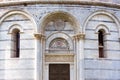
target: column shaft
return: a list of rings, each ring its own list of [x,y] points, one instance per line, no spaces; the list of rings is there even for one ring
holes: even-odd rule
[[[76,59],[77,57],[76,62],[77,64],[76,65],[77,79],[78,80],[84,80],[84,39],[83,41],[84,37],[84,34],[80,34],[82,33],[78,34],[74,36],[76,41],[76,57],[77,55]]]

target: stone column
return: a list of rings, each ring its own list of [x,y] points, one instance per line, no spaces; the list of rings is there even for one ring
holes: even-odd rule
[[[43,48],[44,50],[43,46],[44,42],[43,44],[45,37],[45,36],[40,33],[35,33],[34,35],[36,39],[36,48],[35,52],[36,50],[35,55],[35,80],[43,80],[43,72],[42,74],[43,70]]]
[[[74,38],[76,42],[76,71],[77,73],[76,72],[77,76],[76,74],[77,79],[75,80],[84,80],[84,37],[85,35],[80,33],[78,35],[77,33],[74,37]]]

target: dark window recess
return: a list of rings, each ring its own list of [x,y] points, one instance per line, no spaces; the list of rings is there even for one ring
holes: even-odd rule
[[[99,30],[98,38],[99,46],[99,58],[104,58],[105,57],[104,52],[104,31],[103,30]]]
[[[20,55],[20,31],[18,29],[14,29],[16,30],[13,30],[13,45],[14,51],[12,55],[12,58],[18,58]]]
[[[18,31],[15,36],[16,40],[16,56],[14,57],[19,57],[20,49],[20,35]]]

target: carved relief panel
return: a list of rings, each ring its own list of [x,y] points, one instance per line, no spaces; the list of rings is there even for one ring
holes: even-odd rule
[[[67,41],[65,39],[61,38],[57,38],[53,40],[52,40],[49,46],[49,51],[53,53],[56,52],[58,53],[68,51],[69,50],[69,46]]]

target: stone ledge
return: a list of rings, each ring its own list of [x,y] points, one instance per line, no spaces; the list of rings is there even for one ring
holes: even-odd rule
[[[36,0],[34,1],[18,1],[4,2],[0,2],[0,7],[11,6],[13,6],[24,5],[24,6],[38,4],[64,4],[77,5],[86,5],[99,6],[109,7],[114,8],[120,8],[120,4],[114,3],[101,2],[97,1],[99,2],[94,2],[90,1],[92,2],[88,1],[40,1]]]
[[[76,54],[72,53],[45,53],[45,55],[59,55],[57,56],[62,55],[69,55],[67,56],[71,55],[69,56],[73,55],[74,56]]]

